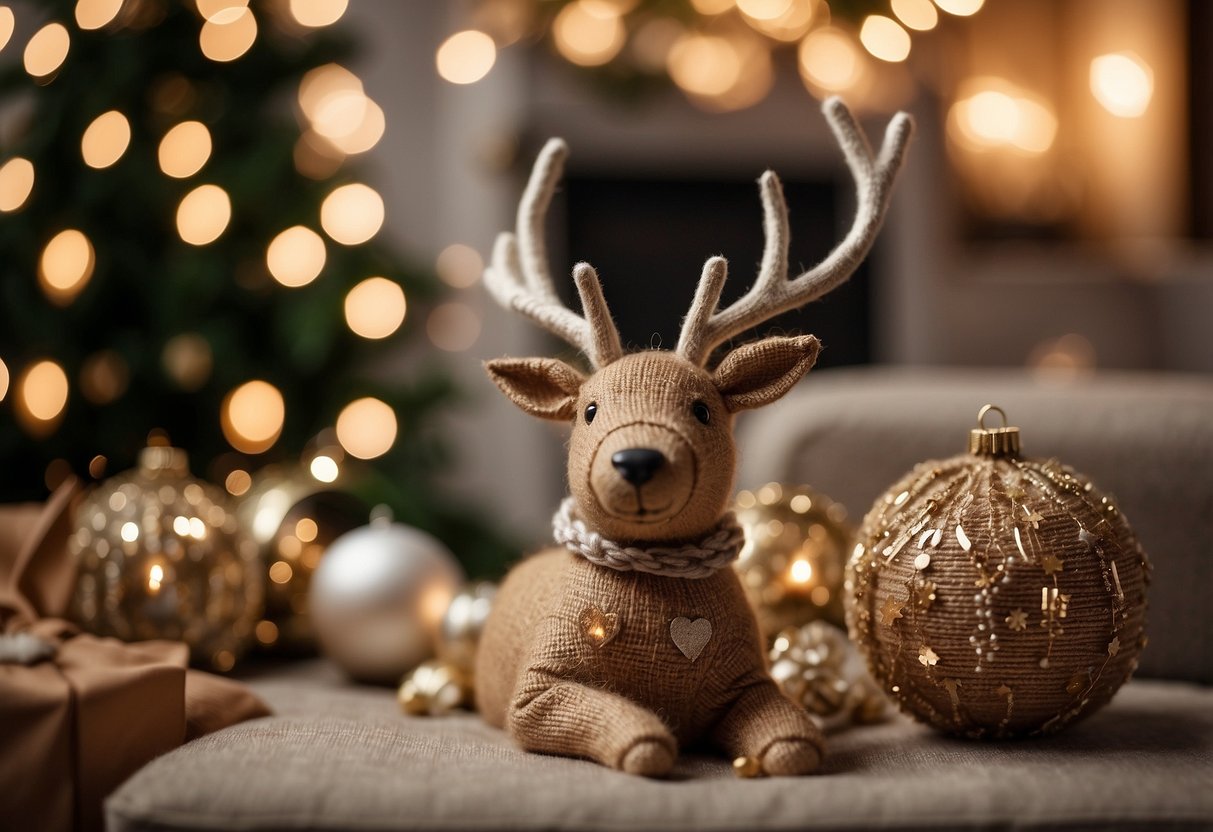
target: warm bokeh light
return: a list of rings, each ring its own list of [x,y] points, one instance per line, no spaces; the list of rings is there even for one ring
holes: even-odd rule
[[[470,306],[461,302],[448,302],[436,305],[427,318],[426,330],[431,342],[440,349],[451,352],[461,352],[471,348],[479,338],[482,324],[479,314]]]
[[[130,378],[130,369],[127,363],[117,351],[110,349],[105,349],[93,354],[87,358],[80,370],[79,379],[81,391],[85,399],[94,404],[106,405],[116,400],[126,391]]]
[[[285,408],[283,397],[276,387],[262,380],[254,380],[237,387],[226,396],[221,409],[221,426],[226,439],[236,450],[250,454],[262,453],[272,447],[281,433],[284,424]]]
[[[311,28],[317,28],[331,25],[340,19],[346,11],[348,4],[348,0],[289,0],[289,10],[291,15],[298,24]]]
[[[312,461],[309,467],[310,472],[314,479],[320,482],[329,483],[335,482],[339,475],[339,467],[336,461],[332,457],[323,454],[315,457]],[[300,535],[301,540],[306,540]],[[310,539],[314,539],[314,535]]]
[[[436,270],[440,279],[453,288],[468,288],[479,282],[484,270],[484,261],[477,250],[465,244],[457,243],[448,246],[441,251],[436,260]]]
[[[668,68],[671,77],[680,88],[693,95],[708,96],[720,95],[729,90],[740,79],[742,68],[741,57],[731,41],[722,37],[697,34],[688,34],[675,43],[669,55]]]
[[[705,15],[716,15],[724,13],[728,11],[734,7],[734,0],[691,0],[692,7],[698,12]]]
[[[340,412],[336,422],[336,434],[341,445],[348,453],[357,458],[367,460],[383,456],[395,442],[398,427],[395,413],[389,405],[375,398],[367,397],[353,401]]]
[[[325,198],[321,206],[321,226],[333,241],[346,245],[356,245],[371,239],[382,227],[384,220],[384,204],[382,198],[375,190],[364,184],[354,183],[338,187]]]
[[[244,8],[249,5],[249,0],[196,0],[196,6],[200,15],[207,20],[230,10]]]
[[[228,62],[238,59],[250,49],[255,41],[258,29],[255,16],[250,9],[238,6],[221,9],[211,16],[203,23],[199,36],[199,43],[202,54],[214,62]]]
[[[0,211],[7,212],[16,211],[23,207],[32,191],[35,180],[35,170],[33,164],[27,159],[20,157],[14,157],[0,167]]]
[[[27,72],[36,79],[44,79],[56,72],[66,59],[70,48],[70,38],[67,28],[56,22],[45,25],[27,43],[24,53],[24,66]]]
[[[787,13],[793,5],[793,0],[735,0],[737,8],[746,16],[759,20],[774,20]]]
[[[637,66],[647,72],[654,73],[664,72],[671,48],[685,32],[685,28],[677,21],[671,18],[657,17],[642,23],[629,40],[630,55]]]
[[[3,50],[7,45],[15,29],[15,17],[11,9],[6,6],[0,6],[0,50]]]
[[[1112,115],[1124,118],[1136,118],[1144,114],[1150,103],[1154,88],[1153,74],[1149,66],[1136,55],[1128,51],[1098,56],[1092,60],[1089,74],[1090,88],[1097,101]]]
[[[293,226],[280,233],[272,240],[267,249],[266,261],[269,272],[275,280],[287,287],[301,287],[311,282],[322,272],[326,259],[326,251],[323,239],[313,230],[304,226]]]
[[[911,47],[911,37],[896,21],[881,15],[870,15],[865,19],[860,32],[860,41],[868,52],[878,59],[892,63],[904,61],[909,55]]]
[[[949,112],[948,127],[950,136],[961,145],[971,150],[1009,149],[1027,155],[1039,155],[1051,149],[1057,130],[1057,118],[1046,104],[1001,79],[993,78],[979,78],[972,81],[968,88],[975,91],[955,103]]]
[[[236,496],[241,496],[249,491],[252,485],[252,477],[248,472],[242,469],[235,469],[229,473],[225,479],[225,487],[229,494]]]
[[[188,193],[180,202],[176,216],[176,226],[181,239],[187,243],[199,246],[209,244],[218,238],[228,226],[231,218],[231,202],[227,193],[221,187],[211,184],[205,184],[197,187]]]
[[[315,121],[322,106],[329,97],[352,93],[364,95],[363,85],[360,79],[346,68],[334,63],[330,63],[315,68],[306,72],[300,83],[298,97],[300,109],[310,121]]]
[[[344,138],[359,128],[364,120],[370,100],[361,90],[339,90],[326,95],[317,103],[310,117],[312,130],[329,140]]]
[[[624,45],[626,32],[617,7],[604,0],[577,0],[562,8],[555,18],[552,29],[556,47],[563,57],[573,63],[584,66],[597,66],[610,62]]]
[[[104,27],[114,19],[122,8],[123,0],[78,0],[75,9],[75,19],[78,26],[83,30],[95,30]]]
[[[449,37],[441,44],[436,53],[435,60],[438,73],[445,80],[451,83],[463,85],[475,83],[485,77],[495,64],[497,50],[492,38],[485,33],[475,30],[464,30]]]
[[[27,367],[16,382],[14,397],[17,407],[17,415],[28,432],[36,436],[45,435],[53,430],[62,416],[68,400],[69,388],[67,376],[62,367],[52,360],[40,360]]]
[[[358,118],[349,129],[337,131],[333,134],[323,134],[325,139],[343,153],[352,155],[365,152],[373,148],[383,136],[386,125],[384,112],[378,104],[369,98],[363,97]]]
[[[339,170],[346,157],[344,152],[335,147],[331,140],[323,138],[310,129],[305,129],[301,134],[294,147],[292,158],[297,171],[304,176],[318,181],[330,178]]]
[[[199,333],[185,332],[174,336],[167,341],[161,353],[161,365],[169,377],[183,390],[190,392],[198,390],[210,377],[213,367],[213,354],[209,341]]]
[[[1029,355],[1027,363],[1035,375],[1055,381],[1069,381],[1092,374],[1097,367],[1097,352],[1092,342],[1086,337],[1077,333],[1068,333],[1055,338],[1049,338],[1037,344]]]
[[[61,306],[69,305],[89,281],[93,273],[95,262],[94,248],[87,236],[77,229],[65,229],[54,236],[45,247],[39,261],[39,282],[43,291],[51,301]]]
[[[344,304],[345,319],[351,331],[360,336],[369,339],[380,339],[388,337],[399,329],[406,315],[406,300],[403,290],[398,284],[383,277],[372,277],[362,281],[352,288],[346,296]]]
[[[984,4],[984,0],[934,0],[935,5],[943,11],[956,16],[971,16],[981,9]]]
[[[774,39],[789,43],[800,40],[813,25],[817,0],[792,0],[781,14],[771,18],[763,19],[746,16],[746,20],[753,28]]]
[[[7,394],[10,381],[10,374],[7,366],[4,361],[0,358],[0,401],[3,401]]]
[[[789,570],[789,578],[793,583],[802,585],[807,583],[812,579],[813,575],[812,565],[809,561],[802,558],[799,558],[793,561]]]
[[[861,81],[864,73],[863,58],[851,37],[839,29],[827,27],[810,33],[801,43],[798,54],[801,73],[806,82],[812,87],[827,93],[839,93],[849,91]]]
[[[101,169],[111,166],[119,160],[129,146],[131,135],[130,121],[118,110],[111,110],[100,115],[86,128],[81,141],[81,151],[84,162],[91,167]]]
[[[185,121],[174,126],[163,136],[158,149],[158,159],[160,168],[166,175],[176,178],[186,178],[195,174],[207,163],[212,151],[212,139],[208,128],[200,121]]]
[[[891,0],[891,9],[900,22],[909,28],[919,31],[928,31],[934,28],[938,23],[938,15],[935,5],[929,0]]]

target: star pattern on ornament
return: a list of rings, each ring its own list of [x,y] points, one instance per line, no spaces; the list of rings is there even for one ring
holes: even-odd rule
[[[979,588],[986,588],[991,586],[994,582],[994,578],[986,573],[981,572],[975,582],[975,586]]]
[[[923,612],[927,612],[931,607],[936,598],[937,585],[932,581],[923,581],[912,586],[910,590],[910,598],[911,602],[915,608]]]
[[[1047,575],[1051,576],[1058,572],[1060,572],[1065,568],[1062,562],[1055,554],[1047,554],[1041,560],[1041,565]]]
[[[1027,613],[1023,610],[1017,608],[1009,613],[1005,620],[1009,628],[1014,631],[1024,631],[1027,627]]]
[[[928,646],[925,645],[920,648],[919,657],[919,662],[923,665],[929,667],[933,667],[937,665],[939,661],[939,657],[935,651]]]
[[[1039,530],[1040,522],[1044,520],[1043,516],[1033,509],[1029,509],[1024,505],[1025,521],[1030,525],[1033,530]]]
[[[900,602],[890,596],[883,604],[878,613],[881,625],[892,626],[895,620],[903,617],[902,610],[905,602]]]

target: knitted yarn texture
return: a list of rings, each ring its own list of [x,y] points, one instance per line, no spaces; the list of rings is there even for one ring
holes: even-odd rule
[[[556,541],[592,563],[619,571],[638,571],[651,574],[694,579],[706,578],[736,559],[744,542],[744,532],[731,512],[724,515],[715,531],[700,541],[679,546],[655,546],[647,547],[623,546],[589,529],[577,515],[575,498],[567,497],[553,518],[553,533]]]

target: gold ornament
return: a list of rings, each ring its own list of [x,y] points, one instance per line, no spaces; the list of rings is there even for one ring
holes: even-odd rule
[[[326,483],[304,468],[271,466],[257,474],[251,487],[241,500],[237,512],[242,527],[256,545],[265,575],[266,596],[264,617],[256,624],[256,637],[260,645],[280,653],[301,654],[315,652],[316,646],[307,604],[308,593],[313,574],[329,544],[346,532],[365,524],[369,511],[361,501],[347,492],[340,478]]]
[[[848,623],[875,676],[911,714],[945,732],[972,737],[1004,737],[1052,733],[1105,704],[1133,672],[1145,641],[1144,628],[1149,562],[1134,533],[1114,502],[1078,473],[1056,461],[1021,459],[1017,427],[984,428],[986,413],[1002,410],[987,404],[970,436],[969,454],[922,463],[878,499],[864,521],[848,566]]]
[[[735,565],[765,637],[769,637],[783,629],[821,618],[842,627],[844,620],[842,594],[846,557],[855,531],[846,523],[846,510],[841,504],[808,488],[770,483],[754,491],[738,492],[733,508],[745,533],[745,542]]]
[[[405,677],[398,690],[398,701],[404,713],[415,716],[444,716],[457,708],[468,706],[471,702],[473,688],[471,678],[455,665],[444,661],[429,660],[410,671]]]
[[[378,521],[342,535],[329,547],[312,578],[309,599],[313,627],[323,651],[356,680],[391,684],[434,654],[441,622],[453,598],[466,580],[463,570],[448,549],[434,537],[404,525]]]
[[[477,646],[485,622],[492,608],[492,604],[497,591],[496,585],[490,582],[478,582],[464,587],[451,601],[441,621],[437,649],[441,660],[458,668],[469,676],[473,673]]]
[[[828,728],[837,728],[849,721],[864,724],[878,721],[883,717],[887,700],[868,678],[854,649],[843,630],[824,621],[814,621],[801,627],[788,628],[777,634],[770,652],[771,674],[786,696],[800,704]]]
[[[183,640],[190,646],[193,661],[228,671],[252,641],[254,624],[262,611],[263,583],[254,545],[240,531],[222,490],[190,477],[184,450],[155,445],[141,451],[138,468],[106,480],[86,497],[76,512],[76,530],[68,544],[79,568],[72,615],[90,632],[131,641],[150,639]]]

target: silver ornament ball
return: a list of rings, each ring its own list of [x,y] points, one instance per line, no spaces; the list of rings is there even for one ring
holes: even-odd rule
[[[449,550],[433,536],[400,524],[375,523],[346,533],[334,541],[320,561],[312,580],[309,597],[311,621],[323,651],[356,680],[380,683],[398,683],[402,675],[433,655],[442,618],[467,577]]]

